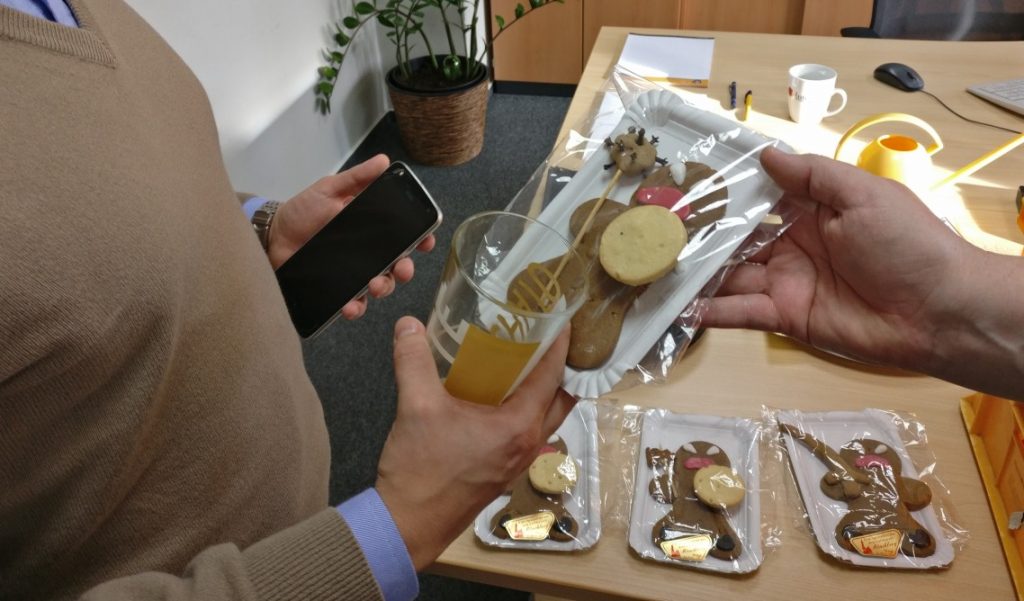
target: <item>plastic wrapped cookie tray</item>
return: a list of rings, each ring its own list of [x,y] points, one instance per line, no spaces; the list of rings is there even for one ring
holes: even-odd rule
[[[478,539],[487,545],[501,548],[546,551],[574,551],[590,548],[598,541],[601,531],[601,504],[599,472],[597,407],[595,401],[580,401],[548,442],[551,447],[542,449],[538,461],[546,451],[567,450],[565,462],[557,467],[557,471],[574,473],[575,485],[567,492],[560,494],[548,494],[538,490],[531,483],[529,469],[513,483],[511,489],[491,503],[478,515],[474,523],[474,531]]]
[[[919,479],[919,473],[902,441],[892,413],[875,408],[857,412],[804,413],[797,411],[779,411],[776,416],[790,460],[792,470],[817,544],[825,553],[841,561],[861,566],[912,569],[946,568],[954,560],[954,550],[930,501],[933,494]],[[839,536],[850,542],[841,545]]]
[[[668,90],[654,90],[640,94],[613,129],[612,137],[628,132],[630,128],[643,128],[648,136],[657,137],[656,154],[670,166],[686,162],[697,162],[714,169],[715,175],[696,183],[684,197],[695,200],[723,189],[726,197],[715,204],[724,207],[724,215],[691,237],[672,272],[644,288],[629,307],[613,353],[601,367],[590,369],[566,368],[565,389],[579,398],[596,398],[610,391],[627,371],[637,366],[668,329],[769,213],[782,194],[758,163],[760,151],[768,145],[790,150],[784,143],[764,136],[730,119],[697,108]],[[582,203],[599,197],[614,177],[615,169],[605,169],[610,154],[602,148],[589,157],[581,168],[540,213],[536,219],[557,230],[567,239],[572,239],[569,228],[571,216]],[[523,236],[522,260],[517,263],[510,252],[507,274],[496,279],[493,286],[499,295],[527,261],[526,257],[544,253]],[[626,175],[621,177],[608,195],[608,200],[627,205],[643,180],[644,175]],[[551,247],[549,256],[558,256],[557,249]]]
[[[644,413],[635,477],[628,538],[630,547],[642,558],[702,570],[724,573],[748,573],[757,570],[763,561],[759,453],[759,427],[757,422],[747,419],[671,413],[665,410],[651,409]],[[728,509],[714,509],[702,504],[691,484],[702,466],[729,465],[742,479],[746,490],[739,504]],[[667,482],[676,489],[671,504],[655,499],[656,477],[666,472],[678,474]],[[648,456],[661,457],[661,466],[653,465]]]

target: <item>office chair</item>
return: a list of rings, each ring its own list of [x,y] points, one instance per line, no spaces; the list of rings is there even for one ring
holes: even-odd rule
[[[1024,0],[874,0],[870,27],[849,27],[840,29],[843,37],[897,38],[906,39],[945,40],[1024,40]]]

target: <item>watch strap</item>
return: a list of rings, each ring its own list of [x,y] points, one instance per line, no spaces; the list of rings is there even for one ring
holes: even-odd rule
[[[269,246],[270,231],[272,222],[281,202],[272,200],[268,200],[259,207],[253,215],[251,222],[263,249],[266,251]]]

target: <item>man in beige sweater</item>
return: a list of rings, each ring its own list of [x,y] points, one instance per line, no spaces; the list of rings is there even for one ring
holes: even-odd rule
[[[268,261],[228,182],[207,97],[189,70],[154,31],[120,0],[22,0],[21,6],[0,0],[0,315],[0,599],[372,599],[382,597],[380,574],[367,563],[368,544],[327,500],[329,448],[321,406],[302,364],[301,349]],[[567,342],[562,338],[509,401],[498,410],[473,406],[448,396],[440,385],[420,322],[406,317],[395,326],[395,363],[399,387],[398,416],[385,448],[373,494],[384,514],[374,514],[399,536],[394,562],[414,579],[527,462],[531,454],[571,409],[572,399],[558,390]],[[383,167],[380,157],[350,172],[323,180],[282,207],[271,230],[269,256],[277,265]],[[48,18],[62,5],[73,20],[69,26]],[[411,278],[407,262],[396,276]],[[458,431],[459,447],[445,440]]]

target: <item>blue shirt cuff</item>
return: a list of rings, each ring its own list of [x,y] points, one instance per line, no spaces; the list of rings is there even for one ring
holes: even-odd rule
[[[242,203],[242,209],[248,221],[251,221],[255,213],[268,199],[260,196],[253,196]]]
[[[386,601],[411,601],[419,594],[419,582],[407,549],[388,510],[374,488],[370,488],[342,503],[337,509],[346,522],[357,541],[382,592]]]

